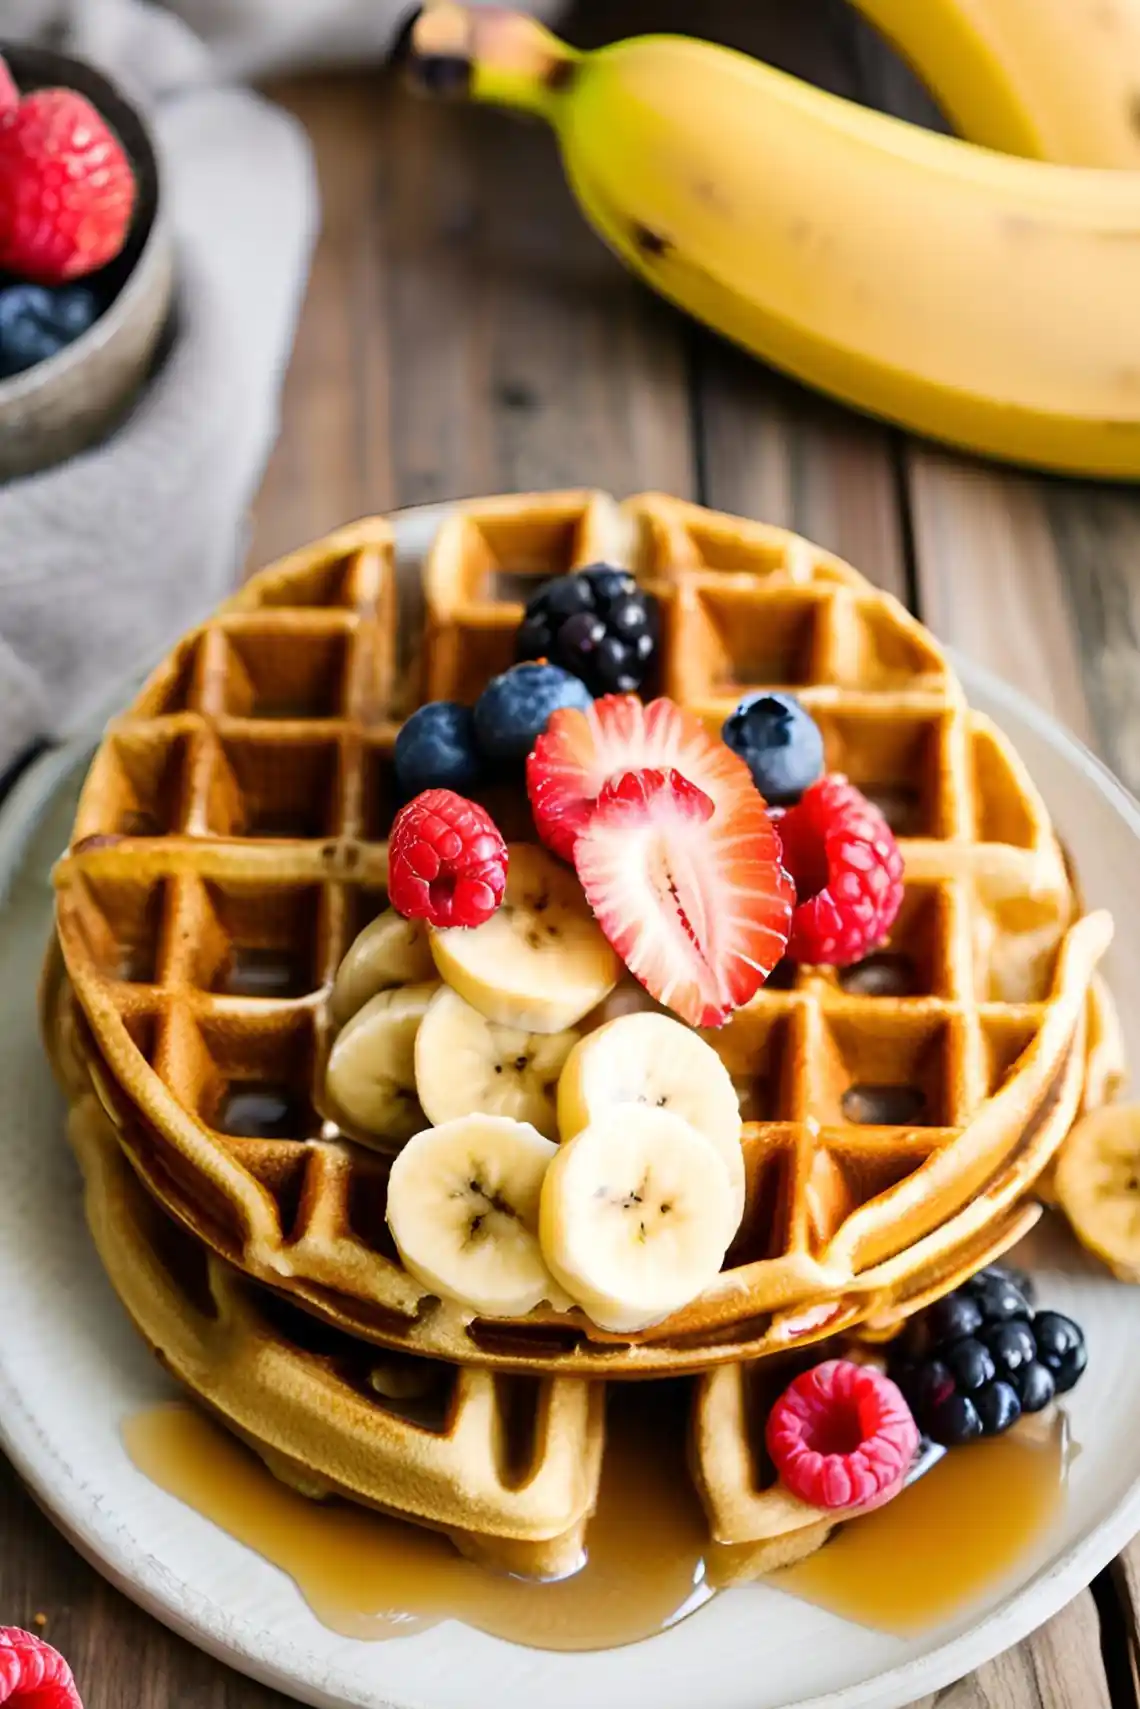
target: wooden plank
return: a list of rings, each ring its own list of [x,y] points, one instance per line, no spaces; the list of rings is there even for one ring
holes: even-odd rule
[[[957,1683],[914,1705],[912,1709],[1125,1709],[1110,1697],[1101,1657],[1097,1611],[1088,1593],[1078,1598],[1033,1637]]]

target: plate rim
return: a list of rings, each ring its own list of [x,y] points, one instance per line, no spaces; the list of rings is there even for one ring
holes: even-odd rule
[[[347,1699],[322,1687],[301,1644],[275,1641],[257,1648],[258,1629],[229,1615],[219,1603],[170,1570],[106,1519],[94,1490],[85,1487],[58,1453],[0,1359],[0,1443],[36,1504],[92,1567],[151,1616],[216,1659],[276,1690],[322,1709],[344,1709]],[[797,1698],[790,1709],[900,1709],[960,1678],[1026,1638],[1065,1607],[1140,1531],[1140,1468],[1116,1508],[1076,1539],[1060,1558],[1019,1583],[988,1613],[923,1654],[810,1698]],[[106,718],[125,702],[121,687],[82,733],[37,758],[19,778],[0,811],[0,911],[5,907],[26,846],[56,791],[95,742]],[[1069,768],[1081,771],[1140,841],[1140,803],[1089,747],[1054,717],[988,669],[947,648],[968,695],[975,690],[1031,728]],[[447,513],[449,504],[405,509],[393,520],[426,522]]]

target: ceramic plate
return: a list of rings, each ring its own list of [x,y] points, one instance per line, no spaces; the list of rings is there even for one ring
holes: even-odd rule
[[[370,1644],[338,1637],[316,1622],[289,1579],[149,1482],[130,1463],[120,1441],[121,1420],[172,1391],[131,1331],[99,1268],[84,1228],[77,1175],[63,1138],[61,1104],[42,1060],[36,1032],[35,990],[50,914],[49,866],[66,841],[89,741],[44,758],[21,780],[0,818],[0,1075],[6,1118],[0,1164],[0,1440],[42,1505],[74,1543],[109,1579],[160,1619],[224,1661],[311,1704],[347,1709],[535,1709],[626,1709],[650,1703],[661,1709],[897,1709],[967,1673],[1051,1617],[1140,1530],[1140,1360],[1140,1293],[1113,1282],[1062,1240],[1041,1285],[1044,1297],[1085,1324],[1090,1351],[1089,1374],[1066,1402],[1077,1444],[1065,1515],[1014,1578],[952,1624],[908,1640],[861,1628],[761,1585],[725,1593],[666,1634],[627,1649],[585,1654],[550,1654],[517,1647],[450,1622],[415,1636]],[[1124,1018],[1131,1060],[1140,1063],[1140,913],[1133,894],[1140,855],[1140,810],[1087,752],[1030,705],[962,661],[961,670],[972,700],[1003,724],[1032,770],[1078,865],[1088,899],[1114,909],[1118,929],[1107,972]],[[401,549],[418,556],[438,518],[437,512],[400,517]]]

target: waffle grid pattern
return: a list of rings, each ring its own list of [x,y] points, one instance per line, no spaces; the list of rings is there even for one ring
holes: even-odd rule
[[[418,601],[397,575],[391,530],[382,520],[356,525],[265,572],[177,649],[103,741],[82,798],[70,853],[58,872],[60,937],[87,1026],[93,1075],[140,1171],[167,1205],[229,1257],[353,1330],[422,1352],[510,1365],[621,1375],[710,1363],[829,1333],[862,1315],[1029,1190],[1042,1146],[1020,1142],[1058,1085],[1081,1022],[1085,988],[1106,936],[1102,916],[1069,927],[1074,903],[1055,840],[1034,788],[1000,734],[969,710],[938,646],[906,612],[845,565],[793,535],[651,496],[620,507],[602,496],[575,492],[464,505],[442,526],[423,572],[424,642],[408,641]],[[343,1141],[321,1112],[328,984],[354,933],[383,906],[393,744],[400,717],[424,696],[469,699],[507,663],[526,588],[571,566],[624,556],[664,604],[660,687],[717,727],[742,693],[759,686],[795,687],[822,725],[830,768],[844,771],[882,804],[902,841],[908,883],[901,918],[884,949],[847,974],[784,970],[713,1039],[741,1091],[750,1193],[730,1265],[702,1300],[641,1338],[615,1338],[549,1312],[513,1325],[466,1324],[457,1309],[430,1301],[398,1264],[384,1224],[385,1157]]]

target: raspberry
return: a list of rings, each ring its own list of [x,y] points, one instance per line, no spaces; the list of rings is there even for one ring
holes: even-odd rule
[[[22,99],[14,110],[0,112],[0,267],[35,282],[54,284],[85,275],[113,260],[123,248],[134,208],[136,183],[124,147],[93,105],[74,90],[54,88],[35,91]]]
[[[502,902],[506,885],[508,851],[499,830],[483,808],[448,789],[430,789],[420,794],[399,811],[393,824],[389,846],[388,896],[393,907],[406,918],[421,918],[438,927],[477,927],[491,917]]]
[[[82,1709],[82,1704],[69,1665],[56,1650],[31,1634],[18,1628],[0,1628],[0,1704],[21,1704],[24,1709]]]
[[[859,961],[886,937],[898,914],[903,894],[901,853],[883,814],[842,776],[828,775],[806,789],[800,801],[777,819],[784,864],[794,881],[797,897],[787,954],[791,959],[807,963],[843,966]]]
[[[901,1488],[917,1452],[920,1434],[898,1386],[875,1368],[831,1359],[798,1376],[772,1407],[767,1424],[765,1445],[782,1483],[794,1495],[816,1507],[828,1509],[871,1508],[891,1499]]]

